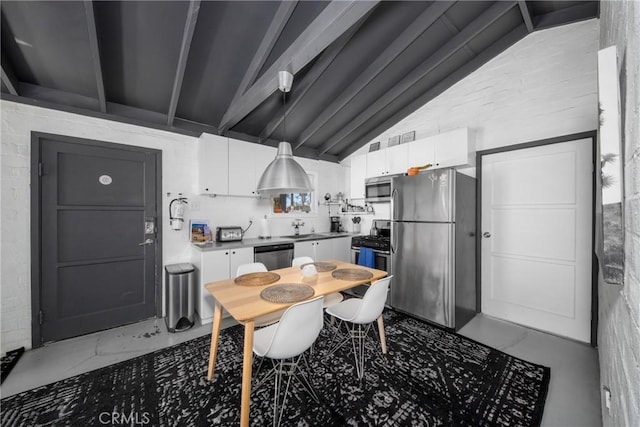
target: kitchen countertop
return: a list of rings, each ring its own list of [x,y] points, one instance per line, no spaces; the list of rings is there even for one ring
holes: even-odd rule
[[[250,247],[255,247],[286,243],[292,243],[306,241],[312,241],[360,235],[362,233],[336,232],[320,232],[318,233],[310,233],[309,237],[296,238],[292,238],[284,236],[275,236],[269,239],[253,238],[243,239],[242,241],[224,242],[215,242],[201,246],[201,245],[192,244],[193,247],[203,252]]]

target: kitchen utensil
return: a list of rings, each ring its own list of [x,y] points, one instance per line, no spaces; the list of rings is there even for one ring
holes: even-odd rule
[[[370,236],[373,237],[378,237],[379,233],[379,231],[377,227],[374,222],[374,224],[370,230]]]

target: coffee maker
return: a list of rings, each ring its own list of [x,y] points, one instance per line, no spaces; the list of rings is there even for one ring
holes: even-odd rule
[[[339,232],[341,227],[341,220],[340,216],[331,216],[330,219],[331,222],[330,229],[331,232]]]

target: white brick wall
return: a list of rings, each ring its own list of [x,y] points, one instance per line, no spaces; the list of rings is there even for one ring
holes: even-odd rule
[[[616,44],[621,68],[621,90],[624,101],[622,109],[625,160],[624,164],[625,210],[625,274],[623,287],[603,283],[601,276],[599,283],[599,329],[598,334],[601,375],[601,384],[610,388],[612,395],[612,405],[610,415],[602,401],[603,424],[609,426],[640,426],[640,116],[640,4],[636,1],[602,1],[600,20],[600,49]]]
[[[415,130],[417,139],[464,127],[470,128],[474,137],[477,150],[487,149],[597,129],[597,76],[598,22],[596,19],[532,33],[407,117],[369,142],[380,141],[382,146],[386,146],[389,137]],[[355,153],[360,154],[368,150],[368,144]]]

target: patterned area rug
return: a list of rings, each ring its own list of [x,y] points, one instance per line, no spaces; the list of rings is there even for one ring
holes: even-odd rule
[[[6,379],[10,372],[17,363],[19,359],[25,351],[24,346],[19,348],[8,352],[0,360],[0,385]]]
[[[385,316],[388,354],[383,356],[376,341],[370,340],[367,350],[368,357],[363,382],[358,381],[350,346],[345,346],[332,356],[328,356],[331,329],[325,328],[315,346],[313,356],[308,357],[311,381],[320,399],[320,403],[314,402],[299,385],[294,389],[284,413],[282,426],[430,426],[441,425],[474,426],[484,425],[533,426],[540,424],[550,377],[549,368],[523,361],[473,341],[401,314],[389,311]],[[243,330],[238,326],[222,331],[214,382],[207,382],[206,375],[210,337],[206,336],[114,365],[34,389],[2,400],[1,426],[74,425],[83,426],[116,425],[184,426],[235,425],[239,424]],[[272,423],[273,382],[252,391],[251,425],[262,426]]]

